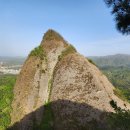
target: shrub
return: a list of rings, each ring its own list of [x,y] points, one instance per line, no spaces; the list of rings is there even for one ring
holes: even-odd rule
[[[115,111],[118,110],[117,104],[113,99],[112,101],[111,99],[110,104],[114,109]]]
[[[87,58],[88,61],[92,64],[96,66],[97,66],[93,61],[92,59]]]
[[[34,48],[34,50],[32,50],[30,54],[29,55],[29,56],[33,56],[40,57],[40,59],[46,59],[46,56],[42,46],[37,46],[39,47]]]
[[[69,54],[77,52],[75,48],[70,44],[70,45],[67,46],[67,47],[61,54],[58,58],[59,61],[64,57]]]
[[[128,101],[130,104],[130,101],[129,96],[130,98],[129,94],[129,90],[124,90],[120,88],[121,89],[118,88],[116,88],[113,90],[115,95],[119,97],[121,99],[125,101]]]
[[[44,106],[44,114],[43,112],[44,115],[41,123],[38,127],[39,130],[43,130],[41,129],[45,130],[43,129],[48,130],[53,130],[53,113],[51,107],[51,103],[47,101]]]
[[[121,108],[117,106],[117,104],[113,99],[112,101],[111,99],[110,104],[114,109],[116,113],[113,113],[109,114],[108,120],[110,124],[110,129],[113,129],[118,130],[116,129],[125,130],[130,130],[130,123],[129,125],[130,121],[130,111],[128,110],[121,109]]]

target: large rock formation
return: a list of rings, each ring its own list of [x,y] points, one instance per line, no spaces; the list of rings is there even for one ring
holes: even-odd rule
[[[31,52],[22,68],[20,75],[18,76],[16,84],[14,88],[14,99],[12,105],[13,110],[11,114],[11,124],[16,127],[12,129],[23,130],[31,130],[35,129],[35,126],[41,125],[42,121],[44,117],[44,111],[46,103],[51,103],[51,107],[53,114],[53,122],[49,122],[54,130],[82,130],[93,129],[94,125],[97,127],[105,129],[107,126],[106,118],[108,112],[114,112],[114,109],[111,107],[109,102],[112,100],[116,101],[118,106],[125,109],[129,109],[130,105],[126,102],[122,101],[121,99],[114,95],[114,88],[105,76],[101,73],[97,67],[88,61],[85,57],[81,55],[57,33],[52,30],[48,30],[45,34],[41,43],[39,47],[36,48]]]

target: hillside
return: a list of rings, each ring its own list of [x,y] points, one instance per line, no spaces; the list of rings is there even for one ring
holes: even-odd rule
[[[130,63],[130,55],[121,54],[117,54],[117,55],[106,56],[100,57],[90,57],[100,69],[108,78],[111,82],[117,89],[116,94],[120,96],[124,99],[129,101],[130,103],[130,65],[129,67]]]
[[[100,57],[88,57],[91,58],[93,60],[96,65],[100,68],[113,84],[116,88],[117,87],[125,89],[130,89],[130,55],[121,54],[117,54],[117,55],[106,56]]]
[[[127,67],[125,66],[130,67],[130,55],[122,54],[116,54],[116,55],[102,56],[90,56],[89,58],[93,60],[99,67],[104,67],[105,65],[105,67],[109,66],[113,67],[111,66],[116,67],[122,66]]]
[[[11,121],[11,125],[8,130],[48,130],[84,130],[82,129],[89,130],[97,129],[103,130],[118,129],[122,125],[123,121],[127,122],[128,119],[123,120],[124,116],[117,121],[119,114],[112,114],[112,112],[120,112],[120,116],[127,113],[121,109],[127,110],[130,109],[130,104],[116,96],[114,92],[115,89],[112,85],[99,69],[83,56],[78,53],[75,48],[71,45],[59,34],[53,30],[48,30],[43,37],[40,45],[36,49],[32,50],[24,64],[15,84],[14,89],[14,96],[12,104]],[[112,124],[108,121],[110,120],[114,124],[122,120],[122,123],[120,123],[114,128]],[[125,123],[126,127],[130,126],[126,123]],[[111,114],[110,119],[108,119]]]

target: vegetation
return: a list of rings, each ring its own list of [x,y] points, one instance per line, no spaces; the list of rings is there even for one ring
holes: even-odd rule
[[[67,47],[58,58],[59,60],[59,61],[64,57],[69,54],[77,52],[76,50],[72,45],[68,45]]]
[[[30,56],[34,56],[38,57],[43,60],[46,59],[46,56],[42,46],[37,46],[39,47],[34,48],[34,51],[33,49],[29,55]]]
[[[55,31],[51,29],[47,31],[44,35],[43,40],[45,41],[49,41],[53,40],[62,41],[60,40],[64,41],[64,39],[60,34]]]
[[[96,65],[92,59],[88,58],[86,59],[92,64],[96,66]]]
[[[40,126],[37,128],[40,130],[53,130],[53,113],[51,108],[51,104],[52,103],[48,102],[46,103],[45,103],[44,107],[44,111],[43,115],[44,113],[43,119]]]
[[[102,68],[103,73],[104,73],[115,87],[114,93],[119,97],[124,100],[128,100],[126,101],[130,102],[130,68],[124,67],[115,67],[117,68],[113,67],[108,67],[106,68]]]
[[[15,83],[16,79],[16,76],[12,75],[6,75],[2,76],[1,74],[0,79],[0,130],[4,130],[9,126],[10,122],[10,116],[11,108],[11,104],[13,97],[13,87]]]
[[[52,84],[54,73],[53,71],[52,79],[50,79],[48,83],[48,88],[49,94],[48,101],[45,103],[44,108],[45,106],[43,119],[41,125],[37,128],[42,129],[49,130],[53,130],[53,121],[54,119],[52,110],[51,105],[50,99],[50,95],[52,87]],[[66,50],[62,52],[62,54],[57,58],[60,60],[65,56],[71,53],[77,52],[76,51],[76,49],[71,45],[70,45],[65,49]]]
[[[114,91],[115,96],[116,95],[123,100],[125,100],[129,102],[130,104],[130,91],[123,89],[119,88],[121,89],[118,88],[115,88]]]
[[[41,124],[35,129],[37,130],[37,129],[41,130],[45,130],[43,129],[48,130],[53,130],[53,121],[54,119],[52,110],[51,105],[50,99],[50,95],[52,87],[52,79],[50,79],[48,83],[48,90],[49,94],[48,101],[45,102],[44,107],[44,113],[42,114],[44,114]]]
[[[113,85],[117,87],[115,88],[114,93],[122,99],[124,100],[128,100],[130,103],[130,73],[129,60],[126,64],[126,60],[122,60],[123,63],[122,63],[118,60],[122,65],[123,66],[119,66],[114,63],[114,61],[112,62],[110,62],[110,58],[108,63],[108,65],[106,60],[105,63],[103,61],[101,66],[99,66],[100,68],[113,84]],[[16,76],[12,75],[0,75],[0,130],[3,130],[7,128],[10,123],[11,101],[12,103],[13,93],[13,88],[16,78]],[[115,101],[114,103],[113,99],[110,103],[113,108],[115,109],[116,113],[111,113],[108,118],[108,119],[110,125],[110,129],[112,130],[116,130],[118,128],[120,128],[122,130],[129,130],[130,128],[129,124],[130,120],[130,111],[123,110],[119,107],[117,105]],[[47,130],[52,130],[53,128],[53,119],[54,121],[53,113],[51,107],[51,103],[49,99],[45,104],[44,115],[43,119],[40,125],[39,126],[35,125],[36,129],[40,130],[44,129]],[[62,52],[61,56],[59,56],[59,60],[60,60],[65,56],[71,53],[75,53],[76,51],[74,47],[70,45],[66,48],[66,50]],[[33,52],[32,55],[36,56],[40,56],[40,52],[44,52],[42,48],[41,48],[42,51],[39,50],[41,49],[36,49],[37,50]],[[49,93],[50,93],[52,84],[52,80],[50,80],[48,84],[49,89]],[[90,59],[89,62],[92,62]],[[113,64],[113,66],[111,65],[109,64]],[[44,69],[43,72],[44,74]]]
[[[15,83],[16,79],[16,76],[14,75],[1,75],[0,78],[0,130],[5,130],[9,125],[11,120],[10,119],[10,113],[12,109],[11,107],[11,103],[13,98],[13,87]],[[44,129],[47,130],[53,130],[53,113],[51,107],[51,103],[49,99],[45,104],[44,107],[44,115],[42,121],[40,125],[37,125],[34,119],[34,124],[33,129],[35,130],[39,129],[40,130]],[[51,82],[52,82],[50,79],[49,84],[49,89],[51,89]]]
[[[104,56],[100,56],[88,57],[91,59],[100,67],[130,67],[130,55],[122,54],[115,54],[117,55]]]
[[[50,101],[51,92],[52,88],[53,76],[52,77],[49,81],[48,84],[48,90],[49,94],[48,101],[49,103]]]
[[[102,68],[103,73],[104,73],[115,87],[114,93],[119,97],[124,100],[128,100],[126,101],[130,102],[130,69],[126,67],[121,68],[119,67],[114,68],[110,67],[106,67],[108,68]]]
[[[110,104],[114,109],[116,113],[113,113],[109,114],[108,120],[110,124],[110,129],[115,130],[119,129],[122,130],[130,130],[130,123],[129,125],[130,121],[130,111],[128,110],[121,109],[121,108],[117,106],[117,104],[113,99],[112,101],[111,99]]]
[[[114,56],[96,57],[91,57],[94,61],[108,78],[112,83],[115,87],[114,91],[115,95],[116,95],[123,100],[128,100],[126,101],[130,102],[130,56],[128,55],[123,55],[119,54]],[[110,123],[110,128],[108,129],[114,130],[118,130],[116,129],[123,130],[130,130],[130,124],[129,126],[130,120],[130,111],[128,111],[124,110],[119,107],[118,107],[116,102],[112,100],[110,103],[110,104],[114,109],[116,113],[110,113],[108,119],[109,125]],[[125,107],[125,104],[124,105]]]
[[[91,57],[92,60],[93,58],[93,60],[99,67],[108,78],[111,82],[116,88],[115,87],[114,93],[119,97],[124,100],[126,100],[130,102],[130,55],[126,55],[118,54],[116,55],[111,56],[97,57]]]
[[[128,89],[129,91],[130,87],[130,68],[126,67],[104,67],[106,68],[101,68],[101,69],[108,78],[113,84],[114,86],[124,89]]]
[[[104,0],[105,2],[108,6],[108,7],[112,7],[112,15],[113,13],[115,17],[116,25],[117,29],[123,34],[130,34],[130,1],[128,0]]]

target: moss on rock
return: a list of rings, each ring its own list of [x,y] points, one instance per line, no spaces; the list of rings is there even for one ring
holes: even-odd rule
[[[44,50],[42,46],[37,46],[39,47],[34,48],[29,55],[30,56],[34,56],[38,57],[43,60],[44,59],[46,59],[46,55]]]
[[[69,54],[74,53],[78,52],[77,51],[71,44],[69,45],[68,46],[61,54],[58,58],[59,61],[64,57]]]

